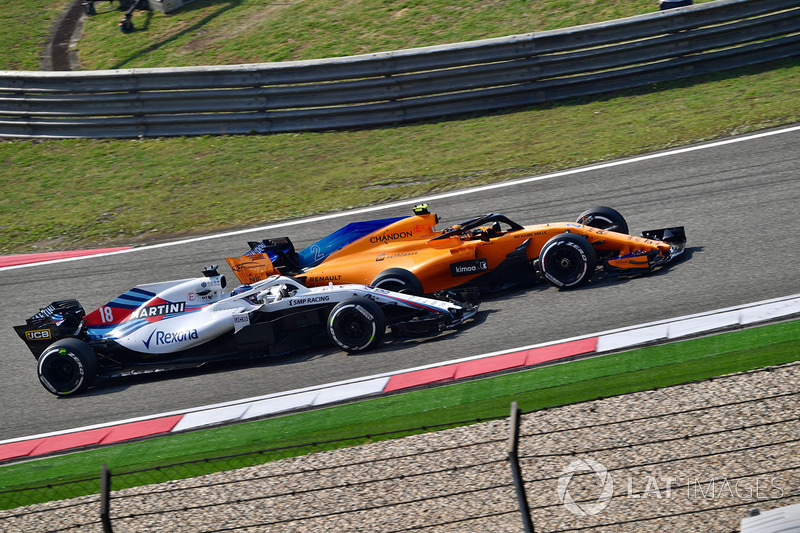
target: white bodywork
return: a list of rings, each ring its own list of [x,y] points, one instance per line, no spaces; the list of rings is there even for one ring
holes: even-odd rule
[[[229,332],[238,330],[248,325],[254,313],[278,311],[322,304],[334,304],[353,297],[363,297],[384,305],[395,305],[437,313],[457,312],[464,308],[454,303],[393,292],[357,284],[307,288],[291,277],[273,276],[248,286],[240,286],[229,294],[222,291],[221,275],[138,286],[137,290],[156,294],[131,311],[130,316],[107,332],[93,334],[94,338],[112,339],[125,348],[137,352],[151,354],[167,354],[199,346]],[[464,309],[461,320],[474,316],[475,309]]]

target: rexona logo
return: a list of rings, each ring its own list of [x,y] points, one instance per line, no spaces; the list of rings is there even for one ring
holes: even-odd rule
[[[147,340],[143,340],[146,349],[150,348],[152,342],[155,341],[155,346],[172,344],[184,342],[190,340],[195,340],[199,338],[198,331],[194,329],[176,332],[168,332],[157,330],[151,333]]]
[[[385,234],[371,237],[370,240],[371,243],[384,243],[400,239],[409,238],[413,236],[413,231],[399,231],[401,232],[389,233]]]
[[[130,316],[132,319],[139,318],[146,318],[176,313],[181,313],[185,311],[185,302],[178,302],[174,303],[166,303],[146,306],[133,311]]]
[[[450,265],[451,275],[456,276],[466,276],[488,271],[489,269],[487,259],[479,259],[475,260],[471,260],[454,263]]]

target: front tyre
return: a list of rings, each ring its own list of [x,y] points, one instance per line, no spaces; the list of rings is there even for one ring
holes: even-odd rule
[[[543,246],[539,258],[539,264],[543,275],[553,285],[560,288],[573,288],[584,284],[591,278],[596,267],[597,259],[595,250],[584,236],[570,233],[564,233],[553,237]]]
[[[415,274],[407,270],[400,268],[391,268],[382,272],[372,281],[371,286],[395,292],[404,293],[419,296],[424,294],[422,284]]]
[[[576,222],[601,229],[627,234],[629,233],[629,228],[627,223],[623,216],[616,210],[612,208],[604,206],[594,206],[584,211],[578,218]]]
[[[372,349],[380,343],[385,333],[386,327],[386,321],[384,313],[375,302],[362,298],[351,298],[336,305],[328,317],[328,334],[331,340],[344,350],[351,353]]]
[[[48,391],[58,396],[74,395],[84,391],[92,384],[97,374],[97,356],[88,344],[72,337],[56,341],[39,356],[37,368],[39,380]]]

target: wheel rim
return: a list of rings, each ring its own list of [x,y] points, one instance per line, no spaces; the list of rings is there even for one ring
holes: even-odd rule
[[[342,341],[351,346],[359,346],[367,342],[372,335],[372,329],[370,321],[360,312],[354,308],[343,311],[339,324],[338,330]]]
[[[80,374],[78,369],[72,360],[67,357],[60,356],[47,361],[43,369],[43,374],[49,383],[55,388],[60,391],[69,390],[73,388]]]
[[[381,280],[377,286],[379,288],[393,292],[406,293],[410,292],[410,291],[406,283],[401,280],[397,278],[386,278],[388,279]]]
[[[627,223],[622,215],[617,211],[611,208],[602,206],[596,206],[586,211],[579,216],[577,222],[583,224],[603,230],[612,231],[619,233],[627,234],[629,230]]]
[[[585,269],[585,262],[580,252],[576,249],[569,246],[561,246],[551,251],[546,261],[545,268],[553,277],[565,284],[580,278]]]
[[[612,220],[604,216],[600,215],[595,215],[587,220],[586,225],[587,225],[601,229],[608,229],[614,227],[619,227]]]

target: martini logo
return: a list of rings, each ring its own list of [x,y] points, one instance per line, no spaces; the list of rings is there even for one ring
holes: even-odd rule
[[[163,316],[169,314],[181,313],[185,311],[185,302],[178,302],[174,303],[164,302],[163,303],[153,304],[134,310],[130,315],[131,319],[142,318],[147,318]]]

